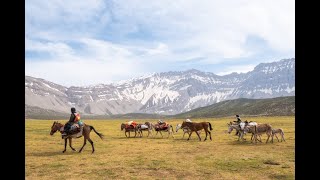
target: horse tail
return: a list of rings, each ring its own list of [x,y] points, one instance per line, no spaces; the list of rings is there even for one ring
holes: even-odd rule
[[[104,135],[96,131],[94,127],[90,125],[89,128],[90,126],[90,130],[93,130],[102,140]]]
[[[211,132],[213,130],[210,122],[208,122],[210,130]]]

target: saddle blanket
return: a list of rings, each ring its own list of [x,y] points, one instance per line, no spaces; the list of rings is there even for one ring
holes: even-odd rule
[[[141,129],[148,129],[148,126],[144,124],[142,124],[141,127]]]
[[[70,134],[63,136],[62,135],[62,139],[69,138],[69,137],[74,138],[78,138],[82,137],[83,130],[83,126],[82,125],[80,129],[77,125],[77,128],[70,131]]]
[[[156,131],[162,130],[166,130],[168,127],[168,125],[167,124],[163,124],[161,125],[156,125],[155,128]]]

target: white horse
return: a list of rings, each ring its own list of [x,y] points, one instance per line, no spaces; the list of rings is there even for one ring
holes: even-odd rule
[[[139,124],[137,125],[139,130],[140,130],[141,134],[141,138],[143,136],[142,131],[148,131],[148,133],[147,137],[149,137],[150,133],[153,138],[153,132],[152,134],[153,128],[153,126],[151,122],[145,122],[145,124]]]

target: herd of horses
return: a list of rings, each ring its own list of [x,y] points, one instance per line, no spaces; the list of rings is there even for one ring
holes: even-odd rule
[[[234,122],[227,123],[228,127],[228,133],[230,134],[234,128],[237,132],[236,135],[238,135],[238,141],[242,140],[246,140],[243,137],[245,134],[250,133],[252,134],[251,139],[252,143],[254,140],[255,144],[257,141],[262,142],[261,139],[261,135],[265,133],[267,136],[266,144],[267,143],[268,143],[270,136],[271,138],[271,143],[273,143],[273,139],[274,135],[277,139],[279,143],[280,142],[277,136],[277,134],[280,134],[281,138],[281,142],[286,140],[285,139],[284,136],[284,132],[282,128],[275,129],[269,124],[263,123],[265,124],[259,124],[256,122],[251,122],[253,121],[248,122],[248,121],[238,123]]]
[[[151,134],[152,137],[153,135],[153,131],[156,131],[155,137],[159,132],[163,138],[162,132],[168,132],[168,138],[169,138],[171,134],[172,138],[174,138],[173,134],[174,130],[172,125],[167,123],[167,124],[166,128],[155,128],[160,125],[158,123],[154,124],[151,122],[146,122],[143,124],[138,124],[135,126],[129,126],[124,123],[121,124],[121,131],[124,130],[126,138],[127,136],[127,132],[129,132],[129,138],[130,136],[130,132],[135,132],[134,138],[138,134],[141,138],[143,135],[143,131],[148,131],[148,133],[147,138]],[[197,135],[199,139],[200,142],[201,140],[200,134],[201,130],[204,130],[206,134],[204,141],[207,140],[207,136],[209,135],[210,136],[210,140],[212,140],[211,134],[212,126],[210,122],[201,122],[197,123],[193,122],[185,122],[185,121],[181,124],[177,124],[176,129],[176,133],[179,129],[183,129],[184,133],[183,138],[186,133],[190,134],[187,140],[189,140],[194,131]]]
[[[257,141],[261,142],[261,134],[266,133],[268,137],[266,143],[268,143],[270,136],[273,144],[273,138],[275,135],[278,141],[277,133],[281,135],[281,141],[285,141],[284,137],[284,133],[282,129],[273,129],[270,124],[259,124],[255,122],[248,122],[246,121],[238,123],[233,122],[227,123],[228,127],[228,133],[230,134],[234,128],[238,137],[238,141],[245,140],[244,135],[248,133],[252,133],[251,141],[256,143]],[[151,122],[146,122],[143,124],[138,124],[135,126],[129,126],[123,122],[121,125],[121,131],[125,130],[124,131],[126,137],[130,137],[130,132],[135,132],[134,138],[138,133],[139,137],[143,137],[143,130],[148,132],[147,138],[150,134],[153,138],[153,132],[156,131],[155,137],[159,132],[163,138],[162,132],[168,132],[168,139],[171,135],[174,139],[173,132],[174,132],[173,127],[171,124],[166,123],[166,128],[160,128],[158,123],[154,124]],[[183,137],[184,139],[185,134],[189,134],[188,141],[194,131],[197,135],[200,142],[201,140],[200,134],[204,129],[206,136],[204,140],[206,142],[208,134],[212,142],[211,132],[209,132],[213,130],[212,126],[210,122],[193,122],[183,121],[182,124],[176,124],[176,133],[180,129],[184,131]],[[96,131],[94,127],[90,125],[84,124],[81,130],[78,135],[72,135],[62,136],[65,142],[63,153],[66,151],[67,144],[67,140],[69,140],[69,145],[72,150],[76,151],[72,146],[72,138],[77,138],[84,137],[84,141],[83,145],[79,151],[79,154],[86,144],[87,140],[89,141],[92,147],[92,154],[95,150],[94,147],[93,142],[90,137],[92,129],[102,140],[104,135]],[[56,121],[52,124],[50,135],[52,135],[58,131],[62,134],[64,129],[64,125]],[[129,133],[129,136],[126,134]]]

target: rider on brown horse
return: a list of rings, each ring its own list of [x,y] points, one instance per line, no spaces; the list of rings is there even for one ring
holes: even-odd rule
[[[78,123],[80,129],[81,127],[83,124],[83,123],[80,119],[80,114],[76,112],[76,110],[73,106],[71,109],[71,113],[69,121],[65,124],[64,129],[64,133],[61,135],[68,135],[70,132],[72,125],[75,125],[73,124]]]

